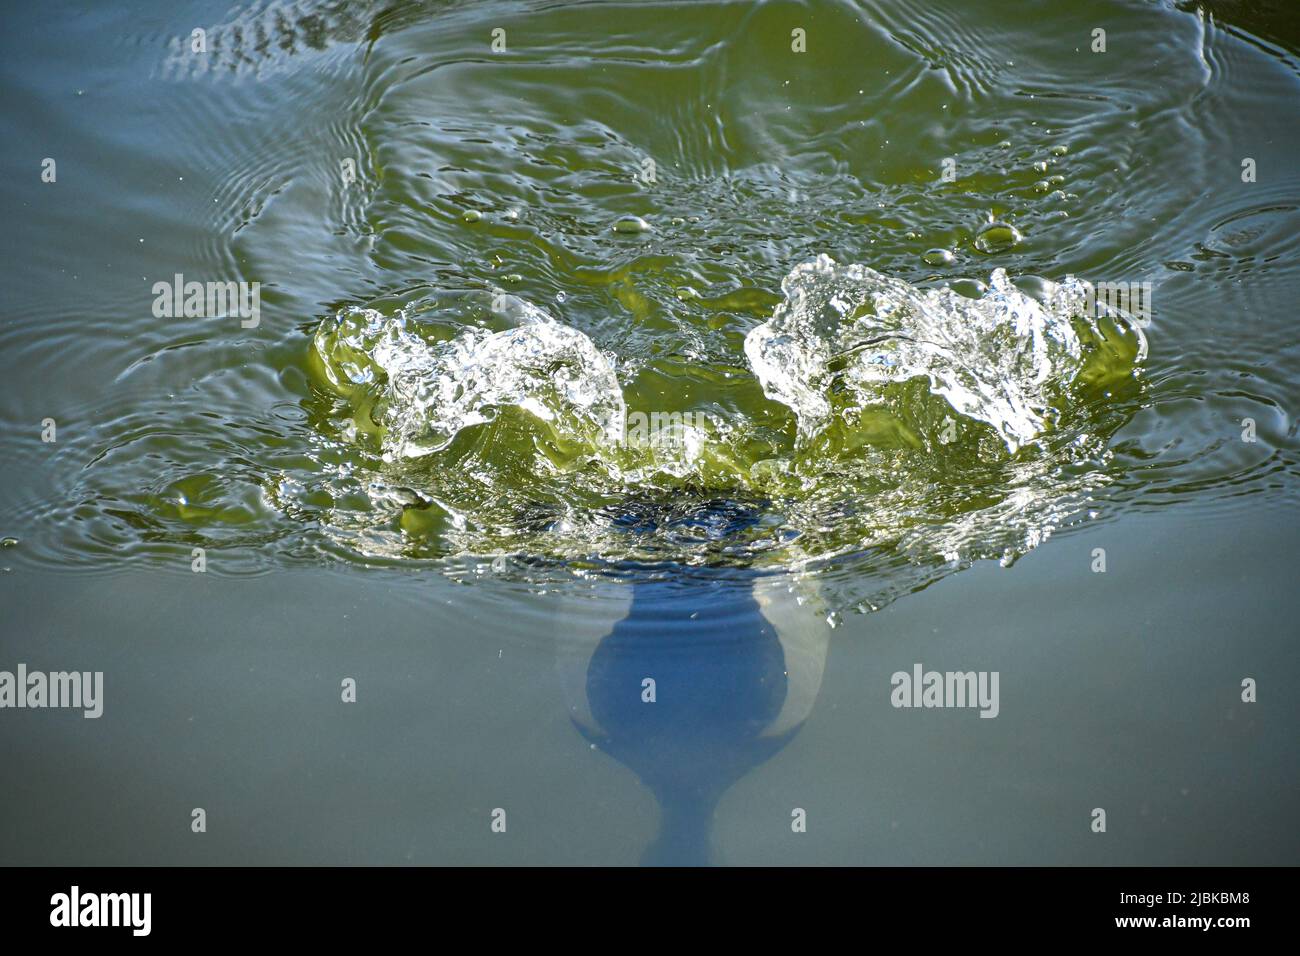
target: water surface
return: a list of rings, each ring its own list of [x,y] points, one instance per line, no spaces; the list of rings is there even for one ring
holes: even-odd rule
[[[1295,683],[1296,343],[1300,23],[1286,4],[1097,3],[303,3],[74,6],[6,13],[3,362],[0,665],[105,670],[108,699],[100,722],[6,710],[0,728],[10,766],[0,858],[17,862],[1295,862]],[[889,675],[917,663],[1001,672],[1001,715],[891,709]],[[260,314],[158,315],[156,283],[259,282]],[[1143,300],[1098,309],[1083,283],[1138,284]],[[187,828],[195,805],[222,822],[205,840]],[[1087,830],[1095,806],[1108,807],[1110,833]],[[641,680],[654,672],[662,696],[645,705]],[[340,703],[342,678],[357,679],[357,704]],[[1245,677],[1260,681],[1259,703],[1240,701]],[[791,833],[791,809],[808,810],[808,833]],[[511,815],[506,835],[488,830],[496,807]]]

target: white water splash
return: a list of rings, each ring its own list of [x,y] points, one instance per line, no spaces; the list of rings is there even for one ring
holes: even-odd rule
[[[617,444],[625,433],[626,405],[611,362],[584,333],[558,322],[538,308],[516,299],[511,303],[517,326],[497,332],[467,328],[448,341],[429,342],[408,329],[405,315],[385,316],[371,309],[348,309],[340,314],[335,325],[318,334],[317,347],[334,382],[365,386],[383,381],[384,458],[390,461],[423,456],[446,448],[463,429],[494,420],[500,407],[515,406],[554,426],[564,436]]]
[[[988,292],[980,299],[968,299],[947,288],[924,290],[857,264],[841,266],[825,255],[795,268],[782,282],[785,299],[770,319],[750,332],[745,341],[745,353],[768,398],[785,404],[796,414],[801,439],[815,434],[831,417],[831,391],[844,387],[860,406],[880,402],[878,387],[921,377],[961,415],[990,424],[1012,452],[1044,433],[1055,417],[1053,394],[1069,383],[1082,367],[1081,345],[1071,319],[1085,318],[1100,335],[1093,316],[1088,313],[1087,285],[1074,279],[1049,286],[1048,300],[1043,304],[1015,288],[1001,268],[992,273]],[[1136,326],[1128,325],[1139,341],[1139,361],[1145,354],[1145,342]]]
[[[793,442],[786,428],[758,425],[740,409],[683,421],[663,434],[640,433],[628,411],[614,360],[583,333],[513,296],[481,327],[450,314],[348,308],[323,322],[314,341],[321,372],[345,404],[339,435],[348,443],[363,443],[387,463],[361,514],[340,513],[325,521],[348,547],[384,555],[522,553],[588,560],[670,561],[683,565],[725,562],[771,568],[821,567],[844,555],[872,553],[882,572],[861,583],[869,603],[916,578],[992,556],[1007,564],[1042,542],[1110,480],[1108,436],[1118,420],[1101,408],[1138,373],[1146,342],[1131,318],[1108,311],[1098,320],[1084,282],[1044,283],[1041,301],[1019,291],[999,269],[981,299],[965,298],[948,289],[923,290],[860,265],[840,266],[824,256],[795,268],[783,282],[785,301],[745,339],[745,352],[765,395],[791,408],[799,426]],[[858,603],[858,584],[845,584],[840,606]],[[948,409],[956,439],[943,438]]]

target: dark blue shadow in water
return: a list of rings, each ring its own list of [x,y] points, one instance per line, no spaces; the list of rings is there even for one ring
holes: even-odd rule
[[[723,498],[703,500],[685,495],[665,501],[627,501],[610,516],[614,524],[630,535],[680,536],[717,543],[720,560],[711,569],[666,563],[614,567],[610,587],[628,589],[622,620],[578,634],[580,618],[570,619],[571,641],[561,644],[576,727],[594,745],[633,771],[655,795],[661,808],[661,829],[642,861],[652,865],[686,865],[710,863],[711,823],[720,798],[733,783],[776,753],[793,737],[810,711],[819,686],[825,658],[825,637],[791,610],[796,603],[774,578],[735,565],[746,532],[760,526],[771,503]],[[653,702],[649,698],[648,681],[653,681]]]
[[[590,710],[603,734],[590,736],[597,746],[634,771],[658,799],[663,814],[659,836],[642,861],[651,865],[708,863],[711,818],[721,795],[739,778],[779,750],[794,731],[775,738],[762,736],[780,713],[786,696],[785,657],[776,631],[761,614],[748,581],[660,581],[635,584],[630,612],[599,645],[592,656],[586,680]],[[654,680],[654,703],[644,700],[646,678]]]

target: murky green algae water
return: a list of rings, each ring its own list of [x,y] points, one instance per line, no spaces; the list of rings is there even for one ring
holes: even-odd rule
[[[141,796],[103,815],[132,835],[61,844],[53,767],[80,727],[23,724],[13,740],[34,787],[9,799],[7,857],[39,860],[41,838],[67,859],[227,859],[151,820],[228,800],[259,861],[1237,862],[1295,861],[1294,705],[1240,702],[1240,681],[1297,676],[1291,647],[1295,504],[1299,182],[1295,164],[1300,25],[1284,4],[297,4],[7,15],[3,524],[8,658],[109,656],[130,722],[100,732],[107,775],[116,760],[134,766]],[[917,662],[995,669],[1023,704],[957,730],[888,706],[889,673]],[[738,701],[734,714],[699,705],[649,729],[600,696],[634,674],[676,662],[698,696]],[[260,313],[159,316],[155,283],[260,282]],[[384,689],[363,730],[337,725],[339,679]],[[1103,777],[1126,827],[1123,850],[1086,843]],[[1125,750],[1116,742],[1197,725],[1219,743]],[[167,730],[156,762],[132,757],[142,727],[208,722],[192,736]],[[878,754],[892,751],[890,810],[839,810],[874,791],[880,803]],[[790,834],[790,807],[812,803],[837,822]],[[508,802],[525,820],[497,844],[486,814]],[[289,753],[298,803],[267,794]],[[1134,300],[1098,305],[1085,284],[1122,283]],[[1112,700],[1099,727],[1060,700]],[[356,844],[337,853],[322,832],[344,821]],[[1156,705],[1147,696],[1167,675],[1191,669]],[[1230,825],[1245,810],[1286,833]]]

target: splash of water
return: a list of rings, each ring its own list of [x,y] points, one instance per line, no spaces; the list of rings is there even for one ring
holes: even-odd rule
[[[945,399],[958,414],[991,425],[1012,453],[1041,434],[1059,416],[1062,388],[1072,382],[1084,365],[1083,345],[1071,321],[1082,317],[1095,340],[1105,339],[1083,282],[1073,279],[1051,286],[1047,302],[1041,303],[1015,288],[1002,268],[993,272],[987,293],[981,299],[964,298],[949,288],[923,290],[859,264],[839,266],[825,255],[795,268],[781,283],[785,298],[770,320],[751,331],[745,340],[745,353],[767,396],[790,407],[798,419],[800,436],[810,438],[830,419],[835,393],[846,393],[849,401],[861,407],[882,401],[881,386],[925,378],[932,393]],[[1129,325],[1138,362],[1146,355],[1145,339],[1136,325]]]
[[[856,264],[839,265],[822,255],[794,269],[783,282],[784,302],[746,337],[743,349],[764,396],[787,409],[793,428],[760,433],[758,408],[741,409],[710,427],[687,429],[687,440],[645,446],[627,441],[628,408],[615,357],[601,351],[587,335],[526,302],[510,299],[506,328],[446,327],[414,315],[349,307],[321,324],[313,345],[323,383],[344,400],[343,440],[374,445],[387,501],[398,483],[411,494],[395,500],[401,529],[422,528],[381,547],[370,534],[368,549],[420,555],[523,553],[574,562],[644,560],[783,568],[806,567],[850,554],[874,553],[887,566],[929,567],[997,556],[1007,563],[1039,543],[1110,477],[1108,436],[1124,420],[1121,397],[1132,388],[1147,345],[1138,326],[1122,313],[1096,313],[1083,282],[1044,283],[1041,299],[1026,294],[998,269],[980,298],[966,298],[949,288],[923,289]],[[438,510],[447,520],[410,522],[412,511]]]
[[[496,332],[470,327],[449,340],[430,342],[409,329],[406,315],[385,316],[373,309],[348,308],[318,331],[315,345],[331,384],[343,390],[383,383],[383,453],[386,461],[416,458],[446,449],[464,429],[493,421],[499,409],[514,405],[550,425],[557,438],[594,445],[619,443],[624,430],[626,408],[612,364],[583,333],[560,323],[533,305],[514,298],[510,303],[515,326]]]

